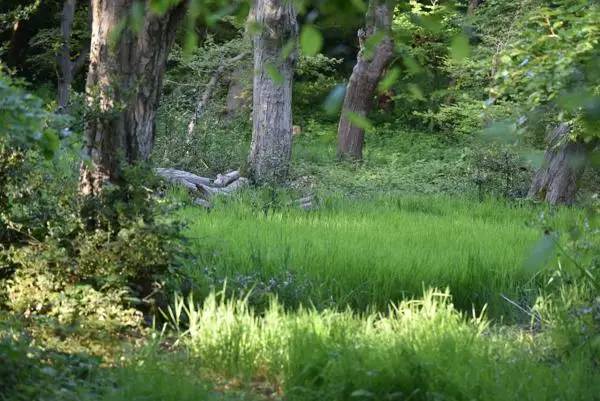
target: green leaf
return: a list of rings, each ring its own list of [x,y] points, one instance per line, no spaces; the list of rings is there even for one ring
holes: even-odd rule
[[[367,7],[365,2],[363,1],[365,0],[351,0],[352,5],[359,11],[362,13],[364,13],[367,11]]]
[[[52,158],[55,153],[59,148],[60,144],[60,140],[58,136],[53,131],[46,130],[43,134],[43,139],[41,144],[43,155],[48,159]]]
[[[125,29],[127,24],[127,20],[126,17],[121,17],[116,25],[109,33],[108,38],[109,46],[113,49],[116,47],[120,40],[121,36]]]
[[[407,69],[410,72],[414,74],[418,74],[422,71],[422,67],[419,64],[414,58],[409,56],[406,56],[402,58],[402,60],[404,65]]]
[[[419,19],[419,24],[426,29],[433,33],[438,33],[442,31],[444,27],[442,20],[442,15],[438,14],[429,14],[425,15],[421,15]]]
[[[369,120],[365,117],[358,114],[349,110],[346,110],[345,113],[346,116],[351,123],[353,125],[357,127],[366,131],[369,131],[373,129],[373,127]]]
[[[184,58],[190,57],[198,46],[198,36],[191,22],[188,27],[187,35],[185,35],[184,50]]]
[[[274,82],[279,85],[283,84],[284,80],[283,76],[279,71],[272,63],[268,62],[264,65],[269,75]]]
[[[321,34],[314,26],[310,25],[305,25],[302,29],[300,36],[300,44],[302,51],[304,55],[309,57],[314,56],[319,53],[322,47],[323,43],[323,38]]]
[[[263,25],[255,21],[249,21],[247,25],[248,33],[251,35],[257,34],[263,31]]]
[[[408,88],[412,95],[419,100],[425,100],[424,94],[423,93],[419,86],[413,83],[409,83],[411,84],[408,84]]]
[[[150,3],[150,8],[153,13],[160,15],[164,15],[168,10],[171,5],[171,1],[169,0],[151,0]]]
[[[365,44],[365,49],[364,56],[367,58],[372,58],[375,53],[377,46],[385,37],[385,33],[381,31],[378,31],[373,34],[366,39]]]
[[[556,247],[556,243],[554,238],[550,235],[544,235],[544,237],[538,241],[530,253],[530,254],[525,263],[525,268],[530,271],[536,271],[540,269],[548,260],[550,256],[554,251]]]
[[[469,39],[463,32],[453,37],[451,43],[450,51],[451,57],[454,61],[458,62],[462,62],[466,58],[468,57],[470,52]]]
[[[378,86],[378,90],[380,93],[385,91],[388,89],[396,82],[400,75],[400,69],[396,67],[394,67],[387,73],[379,83]]]
[[[281,61],[287,59],[295,48],[296,46],[296,42],[294,39],[290,39],[283,47],[279,58]]]
[[[503,55],[500,59],[503,64],[508,65],[512,64],[512,60],[510,56],[508,55]]]
[[[351,397],[362,398],[374,398],[375,395],[371,392],[367,390],[361,389],[357,389],[359,390],[355,390],[351,393]]]
[[[141,1],[135,1],[132,6],[130,11],[131,23],[131,28],[133,32],[138,33],[140,32],[143,26],[145,10],[144,5]]]
[[[326,113],[330,115],[338,114],[342,106],[345,94],[346,86],[345,84],[338,84],[335,88],[331,90],[324,102],[323,107]]]
[[[223,17],[233,14],[237,9],[236,2],[232,2],[229,6],[223,7],[212,13],[207,16],[205,20],[208,26],[212,26],[223,19]]]

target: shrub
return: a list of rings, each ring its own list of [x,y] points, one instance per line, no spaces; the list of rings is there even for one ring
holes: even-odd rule
[[[471,165],[473,170],[471,179],[477,188],[478,196],[481,200],[484,196],[490,196],[507,198],[511,199],[520,198],[525,198],[533,171],[528,164],[524,163],[520,155],[514,147],[498,144],[494,146],[488,145],[474,148],[470,153]]]
[[[141,314],[131,308],[137,306],[149,312],[157,295],[162,292],[161,283],[165,276],[172,274],[178,263],[177,258],[185,255],[181,233],[183,226],[179,221],[170,221],[166,219],[168,203],[159,204],[150,191],[142,183],[152,184],[139,166],[126,169],[125,179],[128,185],[106,187],[101,196],[91,204],[84,204],[83,215],[94,219],[96,226],[89,232],[78,212],[70,207],[57,208],[54,216],[50,216],[46,222],[47,232],[34,234],[38,237],[19,246],[12,245],[6,254],[14,272],[5,280],[8,294],[7,306],[15,312],[29,316],[51,316],[61,323],[95,327],[101,322],[105,331],[118,330],[124,327],[139,327],[142,321]],[[71,192],[62,195],[66,197],[77,197],[76,193]],[[34,216],[37,211],[35,205],[28,206]],[[57,203],[61,203],[61,198],[55,197]]]

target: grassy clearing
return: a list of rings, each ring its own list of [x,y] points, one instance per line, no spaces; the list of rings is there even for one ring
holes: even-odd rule
[[[368,310],[371,306],[384,311],[389,303],[421,295],[424,287],[450,288],[456,307],[469,311],[475,306],[479,310],[487,303],[491,317],[509,316],[519,312],[501,298],[501,294],[517,301],[531,303],[537,294],[536,271],[526,261],[543,234],[539,229],[527,227],[526,223],[535,221],[541,210],[530,206],[514,207],[495,201],[479,203],[443,197],[378,198],[374,200],[351,200],[338,197],[325,199],[320,210],[309,212],[287,208],[265,211],[256,199],[238,199],[219,204],[208,214],[197,209],[187,209],[184,214],[193,224],[189,231],[199,255],[199,264],[190,267],[190,275],[200,278],[207,268],[213,269],[220,278],[247,275],[248,290],[255,280],[268,280],[285,271],[291,271],[305,283],[300,297],[305,302],[312,301],[316,306],[348,305],[358,310]],[[559,226],[566,226],[578,213],[574,211],[560,210],[556,216]]]
[[[273,302],[264,316],[256,318],[243,301],[220,301],[213,295],[199,308],[181,299],[171,311],[174,323],[185,318],[188,330],[180,333],[180,339],[192,358],[200,362],[204,369],[223,378],[231,378],[248,386],[259,381],[271,399],[302,400],[528,400],[596,400],[600,392],[600,382],[595,379],[590,359],[578,353],[563,361],[560,367],[544,361],[544,355],[528,336],[500,336],[489,330],[484,319],[465,319],[451,304],[448,293],[427,291],[420,301],[406,301],[391,307],[387,313],[359,315],[349,310],[344,312],[304,310],[287,313],[278,302]]]

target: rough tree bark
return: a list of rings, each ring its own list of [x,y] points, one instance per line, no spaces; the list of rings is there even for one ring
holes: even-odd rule
[[[263,27],[253,38],[254,62],[253,97],[253,130],[251,148],[248,160],[253,180],[257,182],[283,181],[288,174],[291,155],[292,131],[292,86],[293,72],[297,57],[296,49],[284,60],[279,59],[283,48],[290,40],[296,42],[298,37],[297,12],[292,1],[286,0],[255,0],[250,18]],[[281,81],[277,83],[268,71],[269,64],[280,73]]]
[[[70,44],[71,40],[73,23],[76,5],[76,0],[64,0],[63,7],[60,30],[61,36],[61,48],[57,56],[57,61],[59,69],[58,73],[57,98],[58,112],[67,112],[69,101],[69,91],[74,77],[85,64],[89,55],[89,43],[81,49],[77,58],[71,62],[71,48]],[[91,7],[89,11],[90,27],[91,25]]]
[[[388,0],[384,1],[370,0],[366,18],[366,27],[358,32],[360,48],[357,58],[357,62],[352,72],[346,91],[338,129],[338,158],[348,157],[361,160],[364,141],[364,130],[350,122],[347,112],[351,112],[364,117],[368,115],[371,110],[377,85],[384,71],[391,60],[393,52],[393,42],[390,36],[386,34],[382,40],[378,43],[371,57],[367,57],[365,45],[369,37],[378,32],[385,32],[389,30],[392,24],[394,1]]]
[[[567,137],[572,128],[567,124],[563,123],[554,128],[548,138],[548,147],[546,151],[544,165],[536,172],[528,193],[528,197],[542,199],[553,205],[561,204],[570,205],[575,201],[579,186],[579,182],[586,168],[588,156],[598,143],[594,140],[588,143],[578,139],[574,141]]]
[[[176,26],[184,15],[186,1],[173,6],[163,15],[156,15],[151,12],[146,1],[146,14],[140,30],[135,34],[127,26],[115,42],[114,35],[123,16],[128,16],[133,2],[126,0],[92,0],[93,17],[90,62],[86,86],[87,101],[86,122],[84,134],[84,151],[90,162],[82,165],[80,176],[80,190],[83,195],[95,195],[99,193],[104,181],[120,183],[120,167],[123,162],[130,164],[148,159],[154,142],[156,111],[162,86],[168,52],[174,40]]]

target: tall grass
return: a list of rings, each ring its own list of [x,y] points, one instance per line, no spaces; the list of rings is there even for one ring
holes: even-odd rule
[[[586,359],[576,354],[559,368],[543,361],[543,354],[535,349],[527,336],[503,338],[488,329],[486,321],[478,317],[467,319],[453,307],[448,293],[428,289],[419,301],[405,301],[390,307],[386,313],[358,314],[349,310],[341,312],[307,309],[286,313],[278,302],[274,301],[264,316],[256,318],[243,300],[227,301],[211,295],[200,309],[191,300],[185,303],[181,298],[171,310],[173,328],[181,327],[177,322],[186,318],[188,330],[180,334],[180,339],[192,356],[213,374],[241,379],[249,383],[256,380],[269,383],[275,391],[288,400],[495,400],[499,401],[514,400],[593,400],[599,398],[600,384]]]
[[[481,309],[486,303],[493,318],[519,313],[504,297],[520,302],[531,303],[536,295],[535,271],[525,262],[536,244],[542,237],[541,231],[527,226],[527,222],[534,221],[541,210],[530,206],[516,207],[494,201],[479,203],[442,197],[395,198],[381,197],[371,200],[347,200],[341,196],[325,199],[318,210],[311,212],[289,208],[265,211],[262,206],[251,199],[231,200],[218,204],[209,214],[191,208],[183,213],[194,222],[189,232],[199,255],[199,264],[190,267],[191,276],[201,277],[204,268],[211,267],[223,278],[239,274],[268,278],[289,270],[312,283],[305,291],[304,300],[319,305],[335,304],[343,307],[348,305],[358,310],[368,310],[371,306],[384,311],[389,303],[420,295],[424,287],[450,288],[456,306],[462,310]],[[556,214],[559,225],[565,226],[578,212],[562,210]]]

